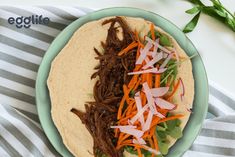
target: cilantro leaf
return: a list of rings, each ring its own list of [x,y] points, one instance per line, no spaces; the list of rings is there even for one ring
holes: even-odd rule
[[[167,131],[167,135],[168,134],[172,137],[176,139],[178,139],[182,137],[183,136],[182,131],[180,127],[175,127],[174,129],[170,130]]]
[[[160,33],[159,32],[155,30],[155,34],[156,38],[157,38],[161,39],[159,41],[162,46],[166,46],[171,47],[172,45],[172,44],[168,36],[164,34]],[[147,36],[150,38],[151,38],[151,32],[149,31]]]
[[[169,37],[164,34],[161,34],[160,37],[160,44],[164,46],[172,46],[169,38],[167,38]]]
[[[198,22],[200,15],[201,11],[197,13],[192,19],[185,27],[183,30],[184,33],[192,32],[196,26]]]
[[[189,14],[193,14],[198,13],[201,9],[201,7],[197,5],[198,6],[196,6],[191,9],[184,11]]]

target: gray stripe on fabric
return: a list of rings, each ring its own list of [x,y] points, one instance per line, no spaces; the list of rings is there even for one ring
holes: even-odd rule
[[[17,150],[16,150],[1,136],[1,132],[0,135],[0,147],[1,147],[12,157],[22,157]]]
[[[219,117],[212,120],[215,121],[222,122],[231,123],[235,124],[235,115],[230,115],[223,117]]]
[[[4,95],[8,95],[7,96],[15,98],[22,101],[27,102],[33,105],[35,104],[35,97],[33,97],[29,95],[27,95],[23,93],[19,92],[15,90],[10,89],[2,86],[0,86],[0,93]]]
[[[231,156],[235,156],[235,149],[230,148],[226,148],[211,146],[203,145],[193,144],[191,148],[189,149],[195,151],[208,153],[212,154],[225,155]]]
[[[232,99],[223,93],[218,90],[212,86],[209,86],[210,90],[210,94],[211,94],[221,101],[225,104],[229,106],[230,107],[235,110],[235,100]]]
[[[69,20],[75,20],[79,17],[77,17],[61,9],[51,6],[39,6],[39,7],[44,9],[62,18]]]
[[[31,71],[37,72],[39,67],[39,65],[23,60],[22,60],[18,58],[4,53],[0,51],[0,60],[3,60],[7,62],[11,63],[15,65],[17,65],[26,69],[33,70]]]
[[[17,108],[15,109],[18,111],[32,120],[37,123],[40,123],[38,116],[38,115],[25,111]]]
[[[209,102],[209,107],[208,108],[209,112],[216,116],[216,117],[221,116],[225,116],[226,114],[222,112],[220,111],[222,110],[220,110],[214,106],[214,105]]]
[[[15,27],[17,26],[13,25],[12,25],[8,23],[8,21],[2,18],[0,18],[1,23],[0,24],[2,26],[7,27],[7,28],[21,33],[34,38],[45,42],[50,43],[53,41],[54,37],[48,35],[38,31],[30,29],[31,28],[22,28],[20,29]]]
[[[3,105],[7,112],[14,117],[18,119],[24,123],[26,125],[41,139],[48,147],[52,153],[56,155],[56,157],[63,157],[58,153],[57,153],[53,146],[51,144],[46,137],[43,131],[34,124],[29,120],[22,116],[14,110],[8,106],[4,105]]]
[[[25,146],[25,148],[26,148],[33,154],[38,157],[43,157],[43,156],[39,150],[38,150],[37,146],[34,145],[22,132],[9,121],[0,115],[1,119],[0,117],[0,122],[5,129],[9,131],[12,135],[16,137],[20,143],[23,143],[21,144]]]
[[[88,13],[94,11],[94,10],[87,8],[75,6],[76,7],[72,7],[74,8],[80,10],[78,11],[83,11],[84,13]]]
[[[200,136],[213,137],[219,138],[230,139],[235,140],[235,129],[234,132],[224,131],[219,130],[207,129],[203,128],[200,133]]]
[[[45,51],[41,49],[28,45],[22,42],[20,42],[16,40],[12,39],[0,34],[0,42],[7,45],[21,50],[34,55],[41,57],[43,57],[45,53]]]
[[[9,80],[11,80],[15,82],[17,82],[23,84],[27,86],[29,86],[33,88],[35,88],[35,80],[30,79],[26,77],[21,76],[11,72],[1,69],[0,70],[0,76]]]
[[[14,13],[20,16],[26,16],[24,17],[35,15],[34,13],[30,12],[20,8],[11,6],[3,6],[5,7],[1,7],[1,9]],[[67,25],[51,21],[50,21],[47,26],[50,27],[61,30],[63,30]],[[37,26],[39,26],[38,24]]]

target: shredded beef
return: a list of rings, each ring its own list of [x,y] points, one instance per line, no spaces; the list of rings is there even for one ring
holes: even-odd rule
[[[136,49],[135,49],[120,57],[117,54],[135,40],[135,36],[123,18],[119,17],[115,17],[104,21],[102,25],[110,24],[107,37],[105,42],[101,42],[103,49],[103,53],[99,52],[95,47],[94,50],[97,55],[96,59],[100,60],[99,61],[99,65],[95,67],[96,72],[91,76],[91,79],[98,77],[98,80],[95,85],[93,91],[95,102],[88,102],[85,105],[86,112],[82,112],[76,109],[71,109],[71,112],[75,113],[81,120],[85,125],[88,130],[92,136],[94,143],[93,150],[94,156],[99,157],[101,153],[111,157],[123,157],[123,149],[118,150],[115,148],[116,144],[116,139],[114,136],[114,131],[109,127],[116,124],[117,120],[116,118],[120,100],[123,95],[123,91],[122,86],[130,81],[131,77],[126,74],[133,70],[135,65]],[[121,41],[117,36],[119,28],[123,29],[122,30],[123,38]]]

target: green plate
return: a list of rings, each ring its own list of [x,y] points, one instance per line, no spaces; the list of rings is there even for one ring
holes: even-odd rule
[[[39,117],[42,126],[48,138],[57,151],[65,157],[72,157],[73,155],[67,150],[62,141],[61,137],[54,124],[51,117],[51,108],[50,99],[46,82],[50,70],[51,62],[65,45],[69,40],[75,31],[85,23],[105,17],[112,16],[125,16],[140,17],[153,22],[156,25],[162,28],[174,37],[189,56],[198,53],[196,49],[193,45],[191,41],[187,38],[183,32],[173,24],[164,18],[154,13],[147,11],[139,9],[133,8],[109,8],[93,12],[88,14],[78,19],[72,23],[61,32],[52,43],[45,55],[42,61],[38,72],[38,76],[36,82],[36,100]],[[193,107],[193,112],[187,125],[184,131],[184,136],[171,148],[169,153],[166,157],[180,157],[191,145],[199,133],[204,119],[206,115],[208,107],[208,85],[207,78],[204,66],[200,56],[192,59],[193,69],[193,73],[195,81],[195,97]]]

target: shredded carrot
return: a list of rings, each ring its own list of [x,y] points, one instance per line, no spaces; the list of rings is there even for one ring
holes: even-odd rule
[[[150,88],[152,88],[152,73],[147,73],[147,82]]]
[[[158,124],[158,123],[160,119],[159,117],[154,117],[152,121],[151,128],[157,124]]]
[[[160,87],[160,81],[161,75],[160,74],[156,74],[155,77],[155,88]]]
[[[122,118],[126,118],[124,117],[128,115],[126,114],[129,113],[131,111],[132,107],[135,103],[135,101],[131,101],[130,103],[122,115]],[[130,100],[131,100],[131,99],[130,98]]]
[[[118,109],[117,119],[120,119],[122,115],[122,110],[124,106],[126,100],[128,104],[129,102],[129,94],[130,90],[128,90],[127,86],[124,84],[123,86],[124,96],[121,101]]]
[[[150,28],[152,40],[153,40],[157,39],[155,37],[155,32],[154,25],[155,24],[151,23]]]
[[[133,112],[129,115],[124,118],[120,119],[119,122],[120,123],[121,123],[128,120],[130,118],[134,116],[137,112],[136,110],[135,112]]]
[[[126,146],[131,146],[139,148],[141,148],[145,149],[146,148],[138,144],[133,144],[129,143],[131,144],[128,143],[127,144],[123,144],[116,146],[117,151],[118,150],[123,147]]]
[[[118,136],[118,131],[117,127],[114,131],[114,137],[117,138]]]
[[[137,49],[136,56],[136,60],[139,58],[140,54],[140,50],[141,46],[139,44]]]
[[[139,87],[141,80],[142,79],[138,79],[138,80],[133,88],[134,91]]]
[[[158,122],[159,123],[165,122],[171,120],[177,119],[183,117],[185,115],[180,114],[178,115],[176,115],[169,117],[163,119]]]
[[[155,150],[158,151],[159,150],[158,143],[156,135],[156,133],[154,133],[153,138]]]
[[[117,119],[119,120],[120,119],[122,114],[122,110],[124,106],[125,101],[125,97],[123,97],[120,103],[118,110]]]
[[[118,56],[121,56],[129,51],[134,48],[138,46],[138,43],[134,41],[132,43],[128,45],[128,46],[118,53]]]
[[[145,105],[147,100],[147,99],[144,92],[141,91],[140,96],[142,101],[142,105]]]
[[[126,85],[124,83],[123,88],[125,100],[129,103],[129,93],[130,91]]]
[[[124,135],[124,133],[120,132],[119,137],[117,143],[119,146]]]
[[[178,79],[178,81],[176,85],[175,85],[173,90],[171,94],[169,95],[167,99],[170,99],[176,92],[178,88],[180,83],[180,79]]]
[[[150,137],[149,136],[148,140],[150,144],[151,148],[154,148],[154,144],[152,138]],[[151,155],[154,156],[154,154]]]
[[[138,76],[140,75],[134,75],[128,85],[129,90],[130,89],[134,87],[138,79]]]
[[[142,153],[140,148],[137,148],[138,156],[138,157],[142,157]]]
[[[154,126],[150,129],[149,135],[151,138],[154,134],[156,130],[156,125]]]
[[[126,134],[121,138],[123,139],[120,139],[120,144],[124,143],[128,143],[123,141],[125,140],[132,135]]]
[[[129,116],[131,113],[136,111],[136,107],[135,103],[131,105],[126,114],[126,116]]]

